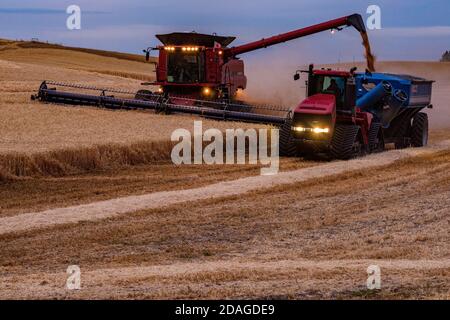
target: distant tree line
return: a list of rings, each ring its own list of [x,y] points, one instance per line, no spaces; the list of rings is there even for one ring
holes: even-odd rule
[[[450,51],[446,51],[442,56],[441,61],[444,62],[450,62]]]

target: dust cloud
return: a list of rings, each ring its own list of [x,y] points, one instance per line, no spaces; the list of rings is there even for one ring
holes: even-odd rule
[[[272,105],[287,108],[294,108],[306,97],[306,87],[305,82],[308,76],[303,73],[300,81],[294,81],[293,76],[297,70],[306,70],[310,61],[306,61],[293,50],[287,50],[282,48],[253,58],[245,59],[248,82],[247,89],[238,93],[238,99],[251,103]],[[364,50],[364,56],[366,59],[367,69],[373,73],[375,70],[375,57],[372,52],[368,34],[361,31],[362,43]],[[311,52],[305,52],[305,47],[303,47],[301,52],[305,55],[311,57]]]
[[[305,97],[306,90],[305,85],[306,75],[303,75],[302,79],[298,81],[294,81],[293,76],[298,69],[307,69],[307,62],[303,65],[297,65],[291,61],[298,61],[298,57],[291,59],[281,59],[276,55],[266,55],[263,57],[253,58],[245,60],[245,71],[247,78],[247,89],[238,93],[238,99],[246,101],[246,102],[286,108],[295,108]]]
[[[291,63],[292,59],[282,59],[271,57],[275,59],[258,59],[246,60],[246,74],[248,78],[248,88],[239,95],[240,99],[253,103],[281,106],[288,108],[295,108],[305,97],[306,90],[305,86],[306,74],[302,74],[301,80],[297,81],[292,80],[296,70],[302,69],[306,71],[308,62],[302,61],[303,65],[296,65]],[[450,63],[438,62],[412,61],[394,61],[390,62],[377,62],[377,71],[398,74],[407,74],[435,81],[433,85],[432,102],[434,108],[425,110],[429,115],[431,127],[434,129],[439,129],[450,128]],[[358,67],[357,72],[364,72],[367,67],[367,62],[357,62],[337,64],[317,65],[316,68],[327,67],[340,70],[349,70],[354,66]]]

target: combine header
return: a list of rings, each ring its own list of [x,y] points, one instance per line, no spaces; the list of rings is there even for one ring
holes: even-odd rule
[[[236,109],[243,110],[251,108],[247,105],[242,105],[217,101],[208,101],[207,106],[204,105],[206,101],[178,97],[174,99],[166,95],[162,95],[150,93],[138,93],[141,99],[119,97],[110,94],[129,95],[134,95],[135,93],[128,91],[121,90],[100,88],[49,81],[44,81],[39,88],[38,94],[32,96],[32,100],[40,99],[38,100],[54,103],[73,105],[84,105],[112,109],[139,110],[153,110],[158,113],[182,113],[198,115],[214,119],[280,125],[285,122],[285,116],[280,116],[241,111],[232,111]],[[56,86],[64,88],[66,87],[75,88],[85,91],[95,91],[100,92],[100,96],[86,93],[75,93],[56,90]],[[281,109],[266,107],[273,112],[286,112]],[[267,109],[264,106],[258,106],[258,109]]]
[[[147,61],[152,50],[160,52],[156,67],[156,81],[142,84],[159,87],[157,91],[143,90],[136,92],[91,87],[48,81],[42,83],[37,94],[31,98],[47,102],[75,105],[85,105],[116,109],[132,109],[153,110],[157,112],[193,114],[220,120],[231,120],[274,125],[280,127],[280,151],[282,155],[289,156],[325,153],[334,158],[346,159],[366,153],[382,151],[386,142],[394,142],[397,148],[426,145],[428,135],[428,124],[427,115],[419,110],[430,106],[431,82],[419,78],[370,73],[373,69],[367,34],[361,15],[355,14],[235,47],[228,47],[236,38],[193,33],[176,33],[156,35],[163,45],[145,50]],[[246,53],[328,30],[341,30],[346,27],[353,27],[361,34],[366,51],[369,70],[363,74],[356,74],[354,68],[348,72],[328,70],[314,70],[312,64],[307,72],[308,76],[307,98],[293,110],[286,108],[253,105],[237,100],[237,91],[246,89],[247,81],[244,71],[244,62],[237,56]],[[66,91],[71,88],[78,89],[77,93]],[[300,72],[293,79],[300,79]]]

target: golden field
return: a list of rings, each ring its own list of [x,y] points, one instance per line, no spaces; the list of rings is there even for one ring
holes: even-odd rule
[[[18,46],[15,42],[0,42],[0,177],[12,176],[57,174],[56,175],[93,170],[130,163],[142,164],[169,159],[171,147],[170,140],[171,133],[178,128],[184,128],[192,131],[195,117],[175,115],[169,116],[141,111],[136,112],[103,110],[95,108],[62,106],[31,101],[30,96],[35,93],[43,80],[49,80],[81,84],[103,88],[119,89],[134,92],[143,88],[140,82],[152,80],[154,65],[146,62],[143,56],[139,62],[138,56],[113,53],[108,56],[103,50],[101,54],[81,51],[33,45]],[[227,123],[203,119],[203,130],[213,127],[222,130],[232,127],[247,128],[255,126],[241,123]]]
[[[36,49],[22,49],[0,50],[0,71],[1,75],[0,100],[1,123],[0,128],[0,154],[13,151],[31,153],[64,148],[81,147],[112,143],[126,144],[144,141],[168,141],[173,130],[182,127],[192,130],[194,117],[185,116],[171,116],[157,115],[150,112],[134,112],[103,110],[83,107],[64,107],[31,101],[30,96],[37,91],[42,80],[48,80],[77,83],[104,88],[121,89],[134,92],[142,88],[141,81],[132,78],[152,78],[153,64],[94,55],[89,53],[67,50],[34,48]],[[222,130],[230,126],[249,127],[249,125],[235,124],[204,120],[204,128],[215,126]]]

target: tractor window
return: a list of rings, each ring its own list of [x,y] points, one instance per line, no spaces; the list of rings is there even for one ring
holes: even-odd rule
[[[169,53],[168,60],[168,74],[167,78],[168,82],[179,83],[197,83],[202,81],[204,72],[203,67],[203,61],[201,53],[196,53],[190,52],[188,53],[180,51],[176,51]]]
[[[316,94],[320,93],[325,94],[332,94],[336,96],[336,99],[338,108],[344,105],[345,90],[346,84],[346,79],[342,77],[324,76],[315,76],[315,82],[313,88],[313,92],[310,94]]]

